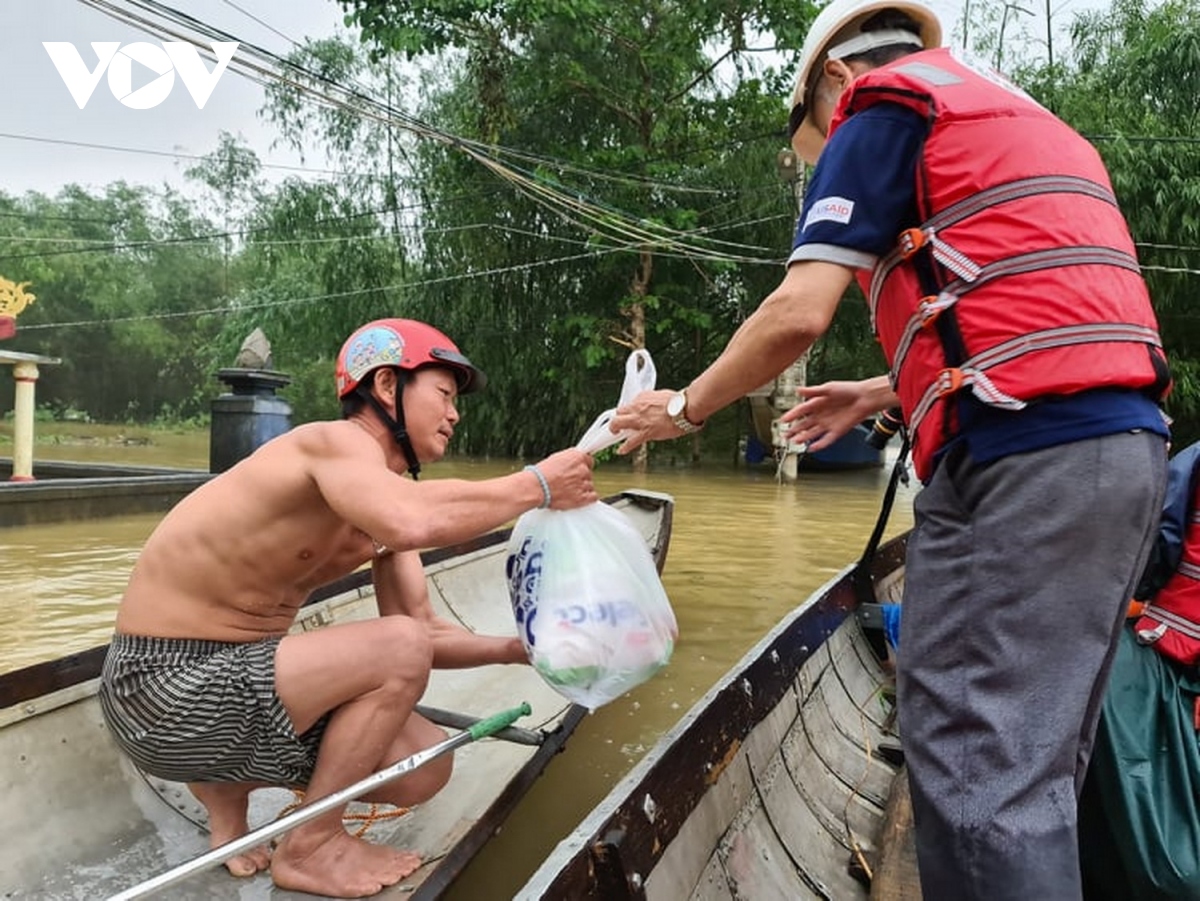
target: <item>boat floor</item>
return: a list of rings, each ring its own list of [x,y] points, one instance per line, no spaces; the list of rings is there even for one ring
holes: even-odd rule
[[[0,796],[5,799],[5,817],[0,822],[0,899],[105,899],[129,890],[210,850],[205,812],[185,786],[152,777],[139,771],[110,738],[95,694],[99,679],[90,675],[0,708]],[[529,702],[533,711],[514,725],[548,736],[537,746],[492,738],[465,745],[455,752],[452,779],[436,796],[404,816],[383,805],[351,804],[347,827],[374,842],[416,852],[425,862],[417,872],[376,897],[417,899],[437,896],[517,803],[585,713],[562,698],[532,667],[495,665],[433,672],[422,705],[480,718]],[[505,573],[506,531],[426,555],[425,568],[431,604],[438,615],[481,634],[516,634]],[[174,899],[312,899],[313,895],[275,890],[268,873],[238,880],[217,866],[164,889],[159,896]],[[292,631],[304,631],[378,616],[368,577],[302,608]],[[670,537],[670,497],[641,491],[623,493],[609,501],[628,515],[661,565]],[[275,820],[298,800],[292,792],[276,788],[254,792],[248,821],[252,830]]]
[[[37,877],[9,885],[10,872],[0,882],[4,899],[76,899],[90,901],[123,892],[159,873],[192,860],[210,849],[205,812],[184,786],[143,774],[108,741],[91,744],[88,763],[95,766],[77,773],[78,786],[63,785],[61,794],[41,799],[44,811],[33,805],[22,813],[33,833],[63,825],[61,816],[76,790],[83,796],[97,791],[96,780],[107,782],[104,822],[70,824],[67,835],[47,836],[47,843],[60,847],[77,830],[77,844],[87,849],[57,868],[40,866]],[[458,748],[451,782],[431,800],[405,814],[387,805],[351,804],[346,817],[347,829],[374,842],[416,851],[425,861],[420,870],[376,898],[409,898],[476,823],[497,794],[529,760],[531,748],[492,738]],[[236,879],[217,866],[163,890],[161,897],[176,899],[312,899],[314,895],[278,890],[265,872],[248,879]],[[254,829],[271,822],[294,806],[298,796],[281,788],[257,790],[251,798],[250,825]],[[38,753],[29,753],[23,764],[56,767],[51,749],[74,743],[65,734],[28,734]],[[563,713],[561,698],[536,697],[546,722],[521,722],[523,728],[554,727]],[[104,730],[98,704],[75,705],[74,716],[85,716],[91,729]],[[501,709],[481,692],[486,710]],[[106,833],[110,840],[97,842],[97,832]],[[41,733],[40,722],[26,724]],[[71,727],[71,733],[81,725],[77,720]],[[115,791],[112,782],[124,783]]]

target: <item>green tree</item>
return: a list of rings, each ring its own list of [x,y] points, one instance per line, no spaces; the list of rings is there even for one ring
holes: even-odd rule
[[[1117,196],[1138,249],[1176,381],[1167,409],[1176,417],[1175,442],[1179,447],[1200,437],[1200,318],[1193,303],[1200,281],[1200,104],[1200,8],[1191,0],[1150,3],[1140,0],[1114,0],[1110,8],[1077,15],[1071,30],[1072,44],[1061,65],[1031,66],[1019,75],[1027,88],[1095,144],[1108,167]]]
[[[33,282],[39,300],[21,317],[17,348],[62,358],[62,365],[45,369],[38,399],[56,408],[82,410],[96,418],[113,421],[202,416],[207,409],[201,379],[208,366],[207,350],[216,327],[193,312],[217,302],[220,291],[219,245],[204,236],[214,230],[178,195],[160,195],[118,181],[97,195],[72,184],[53,199],[33,192],[21,198],[0,196],[0,208],[8,222],[7,235],[0,243],[0,272],[10,279]]]
[[[334,360],[341,343],[356,327],[373,318],[408,315],[410,282],[420,276],[410,260],[419,208],[413,190],[410,157],[417,139],[390,119],[387,111],[409,90],[409,80],[394,62],[370,58],[364,49],[339,37],[308,42],[289,55],[289,79],[270,86],[262,115],[279,129],[280,141],[303,153],[317,142],[329,167],[319,180],[288,179],[259,203],[246,243],[243,263],[249,291],[238,303],[246,311],[236,316],[239,327],[261,325],[273,341],[277,363],[285,366],[296,382],[286,392],[298,421],[336,415],[333,381]]]
[[[421,119],[460,139],[420,145],[425,281],[419,303],[501,376],[484,410],[468,419],[465,438],[472,449],[534,454],[565,442],[615,399],[623,373],[620,362],[631,347],[649,347],[664,384],[679,384],[713,357],[751,304],[776,282],[795,213],[792,197],[776,175],[775,154],[782,144],[788,81],[779,47],[798,49],[814,9],[804,3],[728,2],[617,4],[571,0],[560,2],[404,2],[348,0],[343,4],[376,51],[414,58],[437,52],[449,63],[426,82]]]

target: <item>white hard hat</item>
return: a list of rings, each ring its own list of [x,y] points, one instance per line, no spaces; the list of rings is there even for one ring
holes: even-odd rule
[[[794,138],[793,144],[806,162],[814,165],[826,141],[812,121],[811,110],[805,107],[809,93],[827,58],[840,58],[866,52],[877,47],[910,42],[917,46],[917,37],[906,31],[894,28],[862,33],[862,23],[884,9],[894,9],[910,17],[920,28],[919,43],[924,50],[940,46],[942,39],[942,27],[938,15],[925,0],[834,0],[819,13],[810,28],[801,51],[799,71],[793,96],[789,129]]]

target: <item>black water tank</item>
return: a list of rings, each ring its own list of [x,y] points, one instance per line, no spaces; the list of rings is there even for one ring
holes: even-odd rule
[[[276,390],[290,384],[290,377],[280,372],[259,369],[227,368],[218,371],[217,377],[232,389],[213,400],[211,408],[210,447],[210,472],[219,473],[230,468],[264,443],[291,429],[290,404],[275,395]]]

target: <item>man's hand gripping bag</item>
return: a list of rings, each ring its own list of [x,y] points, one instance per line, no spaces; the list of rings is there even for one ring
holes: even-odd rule
[[[562,511],[542,509],[527,512],[517,520],[508,547],[507,572],[510,594],[519,633],[531,663],[554,689],[570,700],[594,710],[647,680],[669,661],[678,632],[676,621],[645,539],[623,514],[599,501],[584,508]],[[636,351],[630,358],[620,404],[627,403],[638,391],[654,387],[654,367],[646,351]],[[578,446],[592,452],[623,440],[606,429],[614,409],[600,415]]]

